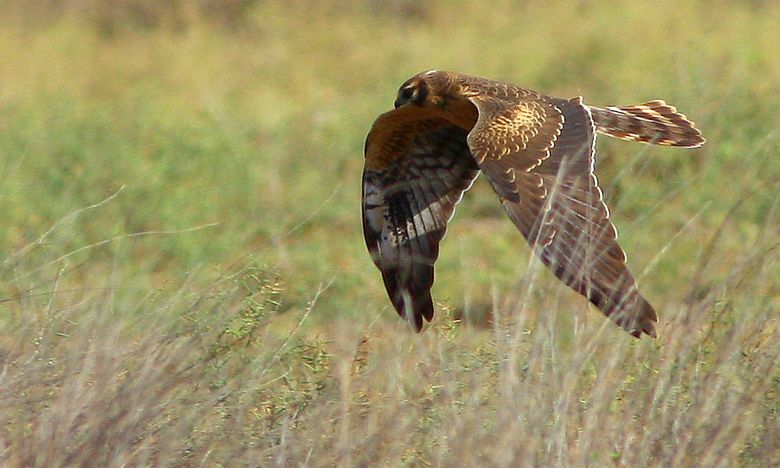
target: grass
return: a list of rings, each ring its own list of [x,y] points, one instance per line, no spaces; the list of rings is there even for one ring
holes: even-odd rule
[[[42,2],[37,8],[8,0],[0,27],[0,344],[0,460],[7,465],[474,465],[780,465],[780,288],[778,184],[780,62],[775,45],[780,16],[777,6],[752,2],[555,2],[454,2],[236,2],[214,15],[213,2],[137,3],[125,10],[85,1]],[[472,187],[451,224],[437,267],[437,319],[421,336],[396,318],[363,245],[358,212],[363,139],[375,116],[388,109],[400,82],[429,67],[499,78],[560,96],[583,95],[590,104],[630,104],[663,97],[695,120],[709,141],[702,149],[684,152],[600,139],[598,169],[632,269],[661,317],[658,341],[632,340],[538,266],[483,180]]]

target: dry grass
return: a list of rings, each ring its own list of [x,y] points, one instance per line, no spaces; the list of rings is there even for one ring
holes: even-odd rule
[[[524,309],[502,308],[494,329],[486,333],[442,318],[422,336],[378,323],[358,327],[340,326],[317,332],[332,337],[328,343],[301,330],[307,316],[321,312],[314,296],[305,312],[279,315],[279,301],[283,296],[278,277],[258,268],[248,268],[204,291],[135,304],[144,335],[117,326],[117,317],[131,312],[114,308],[109,298],[92,298],[61,312],[32,309],[46,319],[16,333],[20,346],[4,353],[0,409],[4,424],[2,453],[5,464],[24,466],[99,465],[305,464],[315,466],[382,464],[483,465],[685,465],[774,464],[780,454],[777,392],[780,387],[780,329],[775,318],[755,313],[726,298],[668,312],[667,333],[657,341],[626,339],[618,329],[600,320],[562,331],[556,318],[526,329]],[[174,325],[163,320],[172,310],[186,311]]]

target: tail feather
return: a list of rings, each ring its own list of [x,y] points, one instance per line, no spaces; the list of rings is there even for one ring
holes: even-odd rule
[[[688,147],[700,147],[705,141],[701,133],[692,121],[688,120],[684,114],[677,112],[676,108],[667,104],[662,100],[656,100],[633,106],[589,107],[595,123],[597,132],[618,138],[665,146]]]

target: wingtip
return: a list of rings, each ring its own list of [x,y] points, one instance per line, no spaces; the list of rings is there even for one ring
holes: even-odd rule
[[[657,334],[655,328],[652,323],[645,323],[639,329],[635,328],[629,331],[630,335],[637,339],[641,339],[645,335],[657,340]]]
[[[657,323],[658,318],[655,309],[642,297],[638,295],[637,301],[633,307],[627,309],[623,309],[619,315],[611,315],[615,322],[633,337],[639,339],[645,335],[657,340],[657,335],[654,324]]]
[[[642,299],[640,305],[640,317],[638,325],[638,329],[635,336],[640,337],[644,334],[654,339],[657,339],[657,335],[654,323],[656,323],[658,319],[656,311],[646,300]]]
[[[394,301],[394,305],[399,315],[406,320],[417,333],[421,333],[424,323],[423,319],[428,322],[432,321],[434,314],[434,310],[432,298],[429,292],[414,296],[407,290],[403,290],[399,297],[400,300]]]
[[[651,323],[646,324],[641,330],[641,332],[650,337],[654,339],[657,339],[657,333],[653,324]]]

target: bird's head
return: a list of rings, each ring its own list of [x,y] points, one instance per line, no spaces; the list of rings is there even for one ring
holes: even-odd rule
[[[418,74],[404,82],[400,87],[394,104],[396,108],[409,104],[426,107],[440,107],[452,90],[453,86],[452,73],[435,70],[430,70]]]
[[[468,130],[474,126],[478,118],[478,110],[468,98],[474,93],[464,89],[459,79],[460,75],[445,71],[431,70],[418,74],[404,82],[398,92],[394,105],[396,109],[403,108],[410,110],[416,108],[425,108],[427,115],[435,115]]]
[[[393,107],[398,108],[404,105],[410,104],[414,105],[423,106],[428,96],[430,89],[423,76],[417,75],[403,83],[398,92]]]

